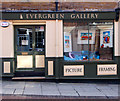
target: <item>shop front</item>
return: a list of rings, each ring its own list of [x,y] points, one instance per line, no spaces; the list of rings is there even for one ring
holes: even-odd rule
[[[108,11],[102,12],[98,11],[96,12],[91,12],[3,12],[2,15],[1,25],[2,49],[1,60],[2,58],[2,77],[11,77],[15,78],[20,77],[35,77],[47,79],[109,79],[118,79],[119,77],[120,55],[118,39],[120,38],[119,32],[120,22],[116,20],[116,11]]]

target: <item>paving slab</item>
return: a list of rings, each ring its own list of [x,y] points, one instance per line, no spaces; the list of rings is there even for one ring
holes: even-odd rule
[[[22,96],[24,89],[17,88],[19,89],[15,89],[14,95],[19,94],[21,94]]]
[[[4,88],[3,90],[2,88],[2,93],[5,94],[14,94],[15,89],[13,88]]]
[[[59,95],[60,97],[60,93],[57,91],[51,91],[53,92],[49,91],[44,91],[43,90],[42,95]]]
[[[42,95],[42,94],[41,90],[37,89],[39,90],[33,89],[25,90],[27,89],[25,89],[23,94],[26,95]]]
[[[60,91],[60,94],[63,96],[79,96],[79,94],[74,90],[70,91]]]
[[[70,86],[64,85],[57,85],[59,90],[65,90],[70,91],[75,89],[73,87],[69,85]]]
[[[97,92],[99,93],[95,92],[93,93],[91,92],[78,92],[80,96],[105,96],[104,94]]]
[[[112,90],[101,90],[101,92],[107,96],[118,96],[118,92],[116,92]]]

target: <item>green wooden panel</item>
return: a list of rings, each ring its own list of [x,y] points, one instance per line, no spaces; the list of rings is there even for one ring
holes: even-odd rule
[[[7,77],[5,76],[13,77],[14,75],[14,58],[2,58],[0,59],[2,62],[2,69],[1,67],[2,73],[2,77]],[[10,62],[10,73],[4,73],[4,62]]]

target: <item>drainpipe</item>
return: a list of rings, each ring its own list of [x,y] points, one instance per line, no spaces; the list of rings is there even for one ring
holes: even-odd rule
[[[56,0],[55,3],[56,7],[56,11],[58,11],[58,0]]]
[[[59,63],[58,60],[59,62],[58,58],[59,46],[59,30],[58,32],[59,29],[58,22],[59,24],[58,19],[56,19],[56,30],[55,28],[56,32],[56,57],[55,64],[56,72],[55,70],[56,78],[57,79],[59,79]],[[58,0],[55,0],[56,9],[56,13],[58,10]]]
[[[116,15],[116,19],[114,20],[118,21],[119,19],[119,12],[120,8],[116,8],[118,9],[115,9]]]
[[[58,20],[56,18],[56,30],[55,28],[56,32],[56,57],[58,57],[58,39],[59,41],[58,34]],[[55,0],[56,9],[56,13],[58,10],[58,0]]]
[[[115,9],[116,15],[116,19],[114,20],[118,21],[119,20],[119,16],[120,6],[120,0],[118,3],[118,8]]]

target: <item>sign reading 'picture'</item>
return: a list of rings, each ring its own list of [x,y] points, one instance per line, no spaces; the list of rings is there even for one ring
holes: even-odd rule
[[[70,66],[72,65],[66,65],[68,66],[64,66],[64,76],[83,76],[84,74],[84,65],[74,65]]]

